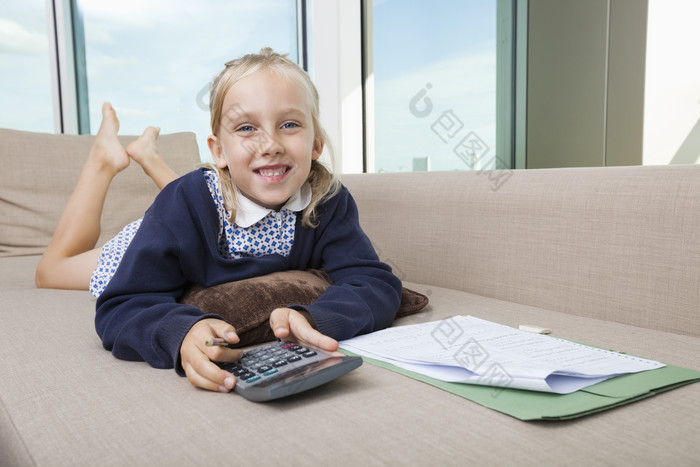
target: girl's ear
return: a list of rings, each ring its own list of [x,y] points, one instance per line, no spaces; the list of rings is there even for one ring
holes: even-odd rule
[[[314,141],[312,152],[312,160],[318,160],[321,155],[323,151],[324,146],[324,142],[321,139],[317,138]]]
[[[222,169],[227,167],[227,163],[223,154],[223,149],[217,137],[213,135],[209,135],[207,139],[207,143],[211,153],[213,160],[218,168]]]

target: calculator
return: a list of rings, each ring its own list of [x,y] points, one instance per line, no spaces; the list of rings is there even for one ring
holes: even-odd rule
[[[319,349],[284,341],[279,341],[247,349],[238,361],[230,363],[216,363],[223,369],[232,373],[237,379],[234,390],[247,399],[256,402],[276,399],[299,393],[326,383],[341,376],[358,367],[363,363],[361,357],[353,356],[336,356]]]

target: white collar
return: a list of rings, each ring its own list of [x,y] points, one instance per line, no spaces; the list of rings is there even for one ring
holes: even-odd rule
[[[259,205],[246,197],[237,190],[236,195],[237,206],[235,223],[239,226],[245,228],[252,226],[267,216],[273,209],[266,208]],[[297,212],[306,208],[310,203],[312,196],[311,188],[308,182],[305,182],[300,189],[296,191],[294,195],[288,199],[284,206],[280,210],[286,209],[290,211]]]

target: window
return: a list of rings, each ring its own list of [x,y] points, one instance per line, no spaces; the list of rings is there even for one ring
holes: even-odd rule
[[[51,62],[45,0],[23,0],[21,1],[3,1],[0,5],[0,103],[0,127],[31,131],[52,132],[54,128],[54,117],[52,103],[52,85]]]
[[[302,60],[301,43],[309,40],[309,70],[322,96],[321,118],[335,145],[338,172],[377,171],[455,170],[525,167],[518,159],[518,147],[524,147],[524,131],[518,132],[516,122],[524,122],[524,87],[517,72],[523,65],[515,59],[524,53],[527,0],[443,0],[434,3],[421,0],[262,0],[258,2],[203,0],[195,3],[188,0],[124,0],[116,3],[100,0],[4,0],[0,8],[1,100],[0,127],[72,133],[94,133],[100,124],[102,103],[109,100],[119,112],[122,134],[139,134],[147,125],[159,125],[163,132],[195,131],[203,160],[210,160],[205,138],[209,135],[208,85],[228,60],[268,45],[298,61]],[[308,28],[304,22],[308,10]]]
[[[365,47],[366,131],[367,171],[385,172],[444,170],[475,170],[513,167],[512,135],[514,86],[512,61],[514,40],[513,27],[515,3],[502,0],[443,0],[435,3],[418,0],[374,0],[365,3],[366,43]]]

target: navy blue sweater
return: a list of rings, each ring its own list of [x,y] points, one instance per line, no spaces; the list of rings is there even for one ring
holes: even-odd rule
[[[183,375],[179,362],[180,346],[187,332],[198,320],[216,315],[205,315],[200,309],[176,302],[191,283],[209,286],[245,279],[283,270],[302,270],[323,268],[334,282],[312,305],[301,307],[310,313],[317,328],[322,333],[339,340],[388,327],[394,319],[401,301],[401,283],[392,273],[390,267],[379,260],[369,240],[360,227],[356,204],[345,186],[336,196],[317,207],[319,226],[313,229],[301,225],[301,215],[297,216],[294,242],[288,258],[278,255],[225,259],[218,253],[219,217],[201,169],[190,173],[173,182],[163,189],[145,215],[142,224],[127,250],[114,276],[98,299],[95,322],[97,331],[105,348],[121,359],[145,361],[156,368],[174,368]]]

